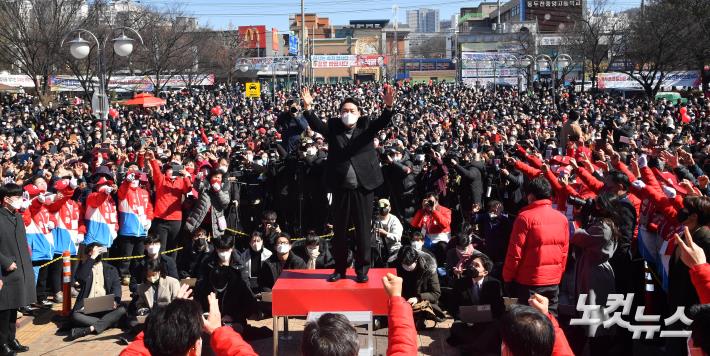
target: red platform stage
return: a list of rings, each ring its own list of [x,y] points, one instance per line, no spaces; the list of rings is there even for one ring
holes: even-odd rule
[[[368,275],[369,279],[367,283],[355,283],[355,271],[350,268],[347,272],[347,277],[336,282],[327,282],[326,279],[333,270],[327,269],[322,270],[284,270],[274,285],[272,292],[272,313],[273,317],[282,316],[306,316],[309,312],[338,311],[372,311],[373,315],[387,315],[388,309],[388,297],[382,285],[382,278],[388,273],[396,274],[396,269],[370,269]]]

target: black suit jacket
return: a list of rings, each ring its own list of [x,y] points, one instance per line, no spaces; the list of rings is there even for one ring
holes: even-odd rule
[[[81,311],[84,305],[84,299],[89,295],[93,281],[93,277],[92,268],[96,262],[92,258],[87,258],[86,260],[80,263],[75,274],[75,278],[79,283],[81,287],[74,306],[73,308],[73,312]],[[113,294],[117,305],[121,302],[122,293],[121,286],[121,282],[118,271],[115,267],[105,262],[101,261],[103,265],[104,283],[104,287],[106,295]]]
[[[393,112],[388,109],[384,109],[379,119],[369,120],[365,117],[361,117],[356,124],[351,138],[347,138],[346,133],[347,129],[340,118],[329,119],[327,123],[322,122],[318,116],[311,110],[305,111],[304,115],[311,129],[323,135],[327,141],[329,150],[326,165],[326,181],[331,189],[339,189],[345,181],[349,163],[352,165],[358,180],[359,186],[367,190],[373,190],[380,186],[384,181],[378,158],[373,142],[377,133],[391,122]]]
[[[505,307],[503,299],[502,288],[500,281],[487,275],[484,279],[479,292],[479,302],[475,305],[490,305],[493,317],[496,319],[500,317],[505,311]],[[454,289],[456,304],[456,313],[458,318],[458,307],[464,305],[462,306],[474,305],[472,301],[471,291],[473,284],[472,278],[458,278],[454,284]]]

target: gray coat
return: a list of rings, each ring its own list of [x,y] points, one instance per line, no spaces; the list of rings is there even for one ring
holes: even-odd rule
[[[204,220],[209,210],[211,213],[212,236],[218,238],[224,235],[225,230],[219,228],[218,219],[225,218],[224,214],[230,202],[229,192],[225,190],[215,191],[209,187],[201,189],[198,201],[186,220],[185,226],[190,233],[195,233]]]
[[[0,207],[0,267],[2,271],[3,288],[0,291],[0,310],[16,309],[36,302],[35,279],[23,220],[21,215],[16,213],[12,213],[4,207]],[[7,272],[7,268],[14,262],[18,268],[11,272]]]
[[[617,243],[613,238],[612,228],[599,220],[585,229],[577,229],[571,240],[571,244],[577,247],[579,252],[576,256],[575,278],[576,300],[578,300],[580,294],[587,294],[586,305],[599,305],[603,308],[606,304],[608,295],[615,293],[615,275],[609,260],[613,255],[617,247]],[[612,331],[601,328],[592,327],[589,335],[593,336],[596,331],[607,333]],[[594,315],[598,318],[604,319],[603,315]]]

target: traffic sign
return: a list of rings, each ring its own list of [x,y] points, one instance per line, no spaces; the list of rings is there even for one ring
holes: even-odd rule
[[[247,97],[252,98],[259,98],[261,93],[260,82],[247,82],[246,84],[246,88],[245,93]]]

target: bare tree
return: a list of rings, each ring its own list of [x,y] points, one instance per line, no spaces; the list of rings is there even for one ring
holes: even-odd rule
[[[581,61],[585,72],[588,64],[591,73],[593,90],[597,89],[597,74],[601,72],[603,62],[608,63],[610,49],[618,47],[616,43],[621,39],[621,32],[627,24],[623,20],[626,16],[613,16],[607,8],[607,0],[593,0],[590,10],[575,19],[573,24],[564,32],[563,42],[572,57]]]
[[[44,98],[50,93],[49,82],[50,76],[57,71],[56,64],[62,63],[60,43],[64,35],[71,30],[82,25],[86,18],[86,2],[82,0],[12,0],[8,1],[0,1],[0,53],[2,61],[15,64],[20,72],[28,76],[34,81],[37,94]]]
[[[699,69],[702,79],[702,90],[707,92],[710,88],[709,83],[710,75],[710,71],[706,70],[706,64],[710,63],[710,1],[704,0],[668,0],[671,4],[676,6],[676,11],[678,11],[685,17],[686,31],[685,39],[684,43],[686,52],[686,65],[688,69],[694,68]]]
[[[248,50],[244,45],[244,41],[235,28],[229,28],[225,31],[213,32],[210,41],[215,51],[209,56],[210,60],[210,67],[214,69],[217,77],[226,78],[228,84],[231,84],[234,78],[238,59],[244,57]]]
[[[419,45],[414,47],[410,47],[410,55],[415,58],[442,58],[446,56],[446,36],[442,35],[438,36],[433,36],[426,39],[422,41]]]
[[[151,9],[143,9],[125,12],[131,16],[123,16],[119,18],[108,18],[112,13],[109,2],[97,0],[90,5],[87,17],[83,24],[84,28],[95,34],[99,40],[106,44],[103,54],[103,67],[107,82],[116,72],[133,73],[131,57],[125,58],[118,56],[112,51],[111,40],[118,35],[118,27],[130,27],[135,29],[140,33],[147,23],[151,13]],[[95,79],[99,76],[96,57],[99,53],[94,46],[88,58],[81,60],[76,60],[69,54],[68,49],[63,49],[61,54],[67,69],[79,82],[84,92],[84,96],[88,99],[98,83]],[[134,51],[146,51],[134,37],[136,44]],[[125,34],[132,38],[133,36],[131,32]]]
[[[202,39],[200,32],[190,18],[178,9],[167,9],[163,11],[151,11],[147,13],[146,24],[141,30],[146,47],[146,51],[140,51],[134,54],[137,63],[142,69],[141,74],[149,77],[156,94],[163,90],[168,82],[181,73],[194,67],[194,49]]]
[[[678,11],[676,7],[666,0],[651,1],[642,11],[639,11],[631,16],[628,28],[624,31],[618,44],[618,48],[613,50],[612,60],[624,61],[631,64],[626,68],[619,71],[626,74],[642,86],[647,96],[653,98],[660,88],[668,73],[683,67],[686,28],[685,17]]]

